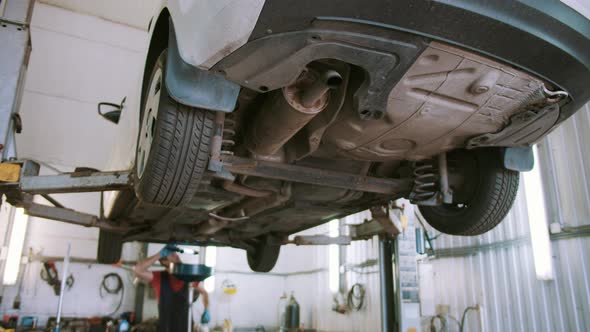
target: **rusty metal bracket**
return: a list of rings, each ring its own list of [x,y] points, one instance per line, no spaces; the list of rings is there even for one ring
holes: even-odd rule
[[[132,184],[131,172],[126,171],[124,172],[77,172],[57,175],[41,176],[25,176],[20,179],[20,189],[24,192],[35,194],[62,193],[97,192],[102,191],[128,189]]]
[[[96,227],[110,231],[116,232],[119,231],[128,231],[130,227],[127,227],[116,225],[105,220],[100,220],[97,216],[90,214],[75,211],[75,210],[64,208],[47,206],[35,203],[25,203],[23,206],[26,214],[30,216],[50,219],[87,227]]]
[[[350,233],[354,241],[355,240],[365,240],[371,238],[376,235],[383,235],[390,238],[394,238],[401,233],[399,229],[396,225],[388,207],[386,206],[377,206],[370,209],[372,217],[372,220],[367,220],[362,224],[350,226]]]
[[[309,236],[295,236],[292,240],[288,240],[283,243],[286,244],[294,244],[298,246],[307,245],[333,245],[331,244],[340,245],[349,245],[353,239],[349,236],[342,236],[332,237],[324,235],[311,235]]]
[[[106,172],[86,171],[67,173],[55,175],[39,176],[39,165],[32,161],[26,160],[9,163],[20,165],[20,174],[17,181],[0,183],[0,193],[4,193],[10,191],[17,191],[25,193],[34,194],[67,193],[93,192],[128,189],[133,186],[131,171]]]
[[[326,170],[296,165],[248,159],[242,157],[225,155],[221,157],[224,163],[224,167],[232,173],[267,178],[305,183],[375,193],[393,195],[411,191],[413,181],[410,179],[398,179],[380,178]]]
[[[373,218],[375,220],[381,225],[385,234],[395,237],[401,233],[391,216],[389,208],[386,206],[378,206],[370,208],[370,211]]]
[[[30,160],[20,160],[7,163],[0,163],[0,173],[5,173],[0,182],[0,195],[4,194],[7,198],[7,202],[15,206],[24,208],[26,214],[31,216],[45,218],[83,226],[88,227],[96,227],[115,232],[125,232],[131,230],[135,227],[124,223],[116,224],[93,215],[66,208],[47,194],[54,193],[70,193],[97,192],[111,190],[119,190],[131,188],[133,184],[131,172],[127,171],[121,172],[100,172],[92,170],[54,175],[39,176],[40,165]],[[38,204],[33,201],[33,197],[36,193],[44,197],[55,206]]]
[[[389,206],[377,206],[370,208],[372,219],[368,220],[361,224],[355,225],[348,225],[348,235],[333,237],[322,235],[296,236],[290,240],[285,240],[282,244],[294,244],[298,246],[305,245],[350,245],[352,241],[365,240],[369,239],[376,235],[382,236],[386,238],[394,238],[401,233],[398,227],[397,227],[391,214]],[[395,206],[391,209],[402,209],[404,208]]]

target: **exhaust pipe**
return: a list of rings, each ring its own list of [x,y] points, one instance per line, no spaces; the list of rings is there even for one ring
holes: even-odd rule
[[[273,92],[263,104],[247,136],[247,148],[255,154],[267,156],[272,155],[279,151],[284,145],[290,139],[327,106],[329,101],[329,91],[338,88],[342,83],[342,76],[334,70],[326,70],[322,71],[308,70],[294,84]]]
[[[300,99],[301,105],[308,108],[313,108],[318,101],[321,101],[323,96],[327,94],[328,91],[332,89],[336,89],[340,86],[342,82],[342,78],[340,74],[333,70],[328,70],[322,73],[321,73],[319,78],[312,84],[306,89],[301,92]]]

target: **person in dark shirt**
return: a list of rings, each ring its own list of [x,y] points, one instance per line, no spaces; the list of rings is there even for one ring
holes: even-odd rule
[[[167,245],[158,253],[139,262],[134,266],[133,271],[138,278],[150,284],[155,290],[158,303],[158,311],[159,315],[158,332],[176,332],[188,330],[188,311],[189,309],[187,296],[188,290],[187,291],[188,284],[171,274],[171,269],[174,264],[181,263],[180,257],[174,250],[174,246]],[[207,324],[210,320],[208,293],[199,282],[194,282],[193,287],[197,293],[197,297],[201,297],[205,309],[201,317],[201,324]],[[147,270],[157,261],[167,270],[162,271],[152,272]]]

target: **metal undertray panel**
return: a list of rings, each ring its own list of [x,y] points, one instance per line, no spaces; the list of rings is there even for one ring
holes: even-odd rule
[[[463,147],[469,138],[483,134],[497,132],[507,125],[511,116],[522,110],[523,106],[536,102],[542,97],[543,82],[523,72],[480,56],[449,46],[433,42],[419,57],[389,94],[387,112],[383,119],[370,121],[361,120],[354,112],[345,112],[338,121],[325,132],[324,141],[337,149],[339,154],[348,158],[367,160],[417,160],[430,157],[441,152]]]

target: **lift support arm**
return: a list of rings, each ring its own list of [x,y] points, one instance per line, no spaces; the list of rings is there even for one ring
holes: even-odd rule
[[[39,165],[32,161],[26,160],[7,163],[0,163],[0,194],[5,194],[9,203],[15,206],[24,208],[28,215],[55,220],[88,227],[97,227],[115,232],[129,230],[129,226],[115,224],[107,220],[103,220],[98,216],[69,209],[64,207],[47,195],[53,193],[69,193],[92,192],[127,189],[131,188],[132,184],[131,172],[103,172],[85,171],[54,175],[39,176]],[[36,194],[40,194],[48,199],[54,206],[43,205],[34,202],[32,197]]]
[[[131,188],[132,184],[132,179],[131,172],[127,171],[109,172],[84,171],[53,175],[38,175],[39,171],[39,165],[29,159],[21,162],[4,163],[0,164],[0,170],[3,168],[11,168],[10,172],[4,172],[6,178],[15,179],[14,172],[19,172],[16,181],[5,182],[4,179],[0,178],[0,192],[4,192],[17,191],[30,194],[71,193],[90,192],[96,192],[114,190],[119,190]],[[14,164],[20,166],[20,168],[14,168]]]

